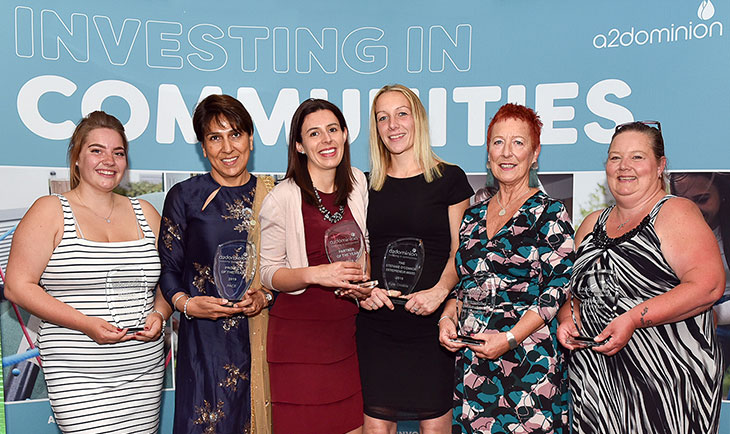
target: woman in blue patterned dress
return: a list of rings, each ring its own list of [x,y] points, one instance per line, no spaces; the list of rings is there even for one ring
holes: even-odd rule
[[[211,173],[193,177],[172,187],[166,196],[160,237],[159,250],[162,267],[160,287],[173,308],[181,312],[177,355],[174,433],[187,434],[270,433],[270,413],[265,345],[267,311],[263,310],[272,301],[272,294],[261,287],[257,273],[242,300],[231,307],[226,299],[219,297],[214,278],[214,259],[219,245],[232,241],[252,241],[258,248],[259,226],[256,219],[263,197],[273,185],[271,178],[252,176],[246,168],[253,145],[253,123],[249,114],[240,102],[228,95],[212,95],[199,102],[193,116],[193,125],[204,154],[211,164]]]
[[[565,206],[537,189],[536,163],[540,150],[539,136],[542,124],[533,110],[514,104],[508,104],[499,109],[488,127],[488,170],[497,182],[499,189],[491,198],[467,208],[460,230],[456,264],[460,280],[456,298],[449,300],[439,323],[441,344],[447,349],[458,352],[456,364],[456,384],[452,427],[454,433],[564,433],[567,428],[567,385],[562,354],[555,336],[557,325],[555,315],[565,299],[573,258],[573,231]],[[487,301],[480,310],[468,307],[464,300]],[[458,343],[457,332],[477,340],[476,344]]]

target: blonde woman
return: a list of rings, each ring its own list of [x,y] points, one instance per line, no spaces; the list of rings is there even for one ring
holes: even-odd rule
[[[404,305],[394,305],[383,289],[374,289],[370,297],[362,303],[357,325],[357,336],[365,413],[364,432],[395,432],[397,420],[419,420],[421,433],[450,432],[454,366],[454,356],[439,345],[437,324],[442,313],[444,301],[457,281],[453,255],[458,245],[458,228],[473,191],[462,169],[441,161],[431,149],[427,116],[421,102],[411,90],[401,85],[390,85],[382,88],[375,96],[371,113],[370,136],[371,170],[367,227],[370,235],[373,279],[383,282],[381,271],[384,252],[390,242],[407,236],[422,239],[425,249],[425,262],[419,279]]]

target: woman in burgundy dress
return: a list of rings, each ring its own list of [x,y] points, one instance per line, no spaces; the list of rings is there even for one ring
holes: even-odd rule
[[[324,235],[327,229],[342,221],[354,221],[362,232],[366,242],[367,183],[363,173],[350,165],[349,144],[344,116],[336,106],[324,100],[310,99],[301,104],[293,116],[289,140],[288,167],[285,179],[273,189],[264,201],[260,215],[261,225],[261,275],[264,286],[281,292],[270,312],[268,335],[268,356],[271,384],[273,428],[276,433],[359,433],[363,423],[363,407],[355,339],[355,320],[358,308],[354,298],[366,296],[361,288],[351,283],[367,278],[361,262],[330,262],[325,251]]]

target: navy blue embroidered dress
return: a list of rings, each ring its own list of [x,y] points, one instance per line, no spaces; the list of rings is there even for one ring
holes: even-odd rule
[[[251,364],[248,319],[242,315],[214,320],[194,318],[189,320],[180,314],[176,371],[175,416],[173,432],[181,434],[203,433],[207,434],[250,433],[251,402],[249,373]],[[160,286],[169,303],[176,292],[183,291],[192,296],[217,296],[212,273],[214,256],[218,245],[231,240],[246,240],[250,231],[256,226],[252,211],[256,180],[254,176],[241,187],[221,187],[208,173],[184,181],[171,188],[166,197],[158,246],[162,265]],[[211,193],[220,189],[203,211],[203,206]]]

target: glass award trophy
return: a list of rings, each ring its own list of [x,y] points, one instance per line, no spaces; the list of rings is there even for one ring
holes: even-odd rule
[[[126,329],[130,332],[142,331],[144,327],[145,316],[153,291],[148,286],[148,282],[143,268],[138,265],[126,265],[113,268],[106,274],[105,289],[107,305],[115,326],[120,329]]]
[[[354,262],[359,264],[364,272],[366,268],[365,241],[362,232],[356,222],[352,220],[343,220],[327,229],[324,235],[324,242],[326,254],[330,263],[339,262]],[[377,285],[377,281],[370,281],[368,282],[357,282],[358,285],[366,287],[373,287]]]
[[[215,284],[219,297],[230,301],[227,305],[229,307],[233,306],[236,302],[241,301],[252,283],[255,275],[257,264],[257,258],[255,244],[249,241],[239,240],[234,240],[218,245],[214,258],[213,273]]]
[[[385,287],[389,291],[396,291],[400,292],[400,296],[388,296],[394,304],[404,305],[408,300],[404,297],[412,292],[415,287],[421,274],[425,258],[425,249],[422,240],[417,238],[402,238],[388,244],[385,251],[382,264],[382,275]]]
[[[593,340],[612,320],[618,316],[618,301],[619,287],[613,271],[609,269],[594,269],[578,275],[573,275],[571,286],[571,313],[572,319],[580,335],[572,338],[576,342],[590,346],[600,345],[604,342],[597,342]],[[575,313],[575,299],[580,300],[579,311],[579,319]]]
[[[458,319],[457,332],[457,338],[453,341],[468,344],[479,345],[484,344],[482,340],[475,339],[471,336],[485,331],[496,306],[497,291],[500,287],[501,280],[497,274],[486,272],[478,272],[462,279],[457,298]]]

